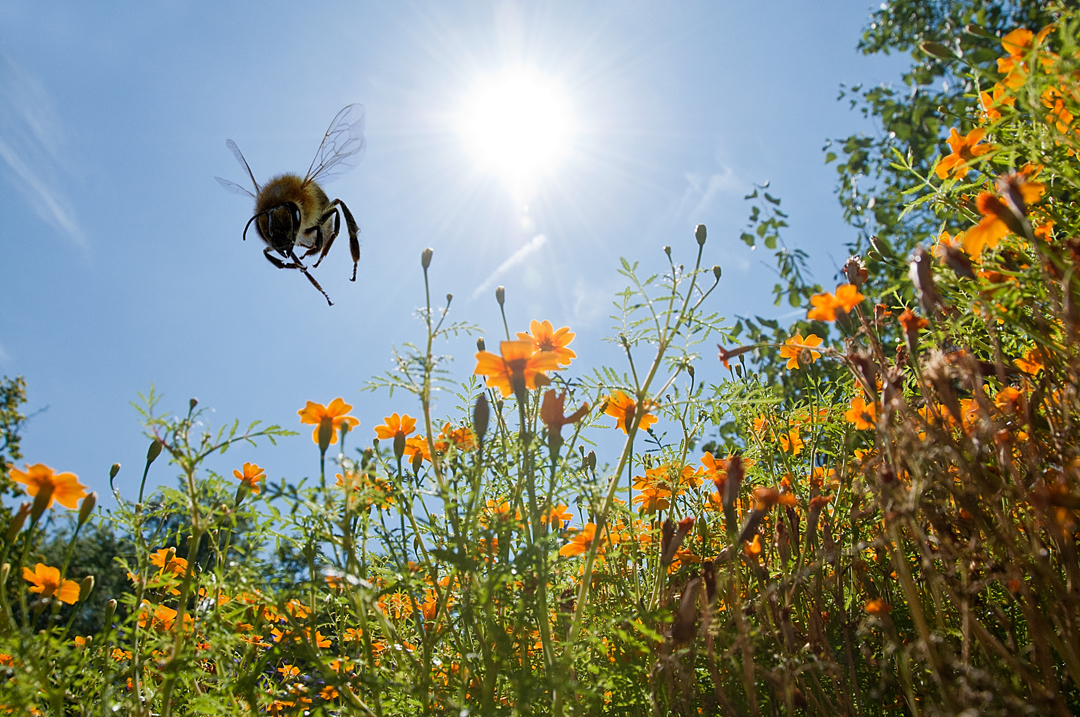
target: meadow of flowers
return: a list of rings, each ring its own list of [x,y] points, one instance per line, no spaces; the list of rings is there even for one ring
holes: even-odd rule
[[[1080,413],[1080,172],[1080,54],[1077,19],[1067,14],[1052,27],[1014,30],[1000,38],[1000,55],[982,62],[961,56],[961,40],[924,43],[924,51],[961,67],[976,87],[933,172],[919,177],[909,205],[939,217],[939,230],[906,258],[880,243],[849,259],[834,290],[816,292],[782,341],[747,341],[716,314],[709,297],[722,278],[703,226],[668,249],[656,274],[624,260],[613,341],[624,351],[625,365],[582,372],[573,329],[536,319],[494,346],[479,345],[470,381],[451,385],[432,347],[445,335],[471,331],[429,301],[420,315],[421,338],[395,354],[396,369],[369,384],[401,397],[399,410],[365,430],[342,397],[298,408],[297,426],[210,427],[197,401],[177,413],[160,413],[158,396],[145,396],[144,421],[150,443],[143,472],[178,471],[178,488],[116,495],[117,508],[103,514],[77,477],[38,463],[8,469],[24,499],[0,531],[0,708],[14,714],[233,715],[574,714],[1073,714],[1080,710],[1080,443],[1075,432]],[[240,442],[262,445],[310,427],[318,481],[271,484],[259,464],[244,463],[224,477],[206,469],[204,462]],[[123,588],[93,604],[96,577],[70,570],[80,531],[106,528],[124,536],[126,549],[114,558]],[[65,510],[72,516],[64,550],[45,555],[46,528]],[[444,416],[431,412],[433,391],[453,391],[459,405]],[[429,249],[419,258],[429,296],[438,265]],[[898,153],[896,171],[918,171]]]

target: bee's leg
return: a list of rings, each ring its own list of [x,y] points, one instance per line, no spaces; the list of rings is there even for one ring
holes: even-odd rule
[[[321,245],[321,253],[312,268],[317,267],[328,253],[340,230],[340,214],[336,206],[319,218],[322,220],[311,229],[317,230],[317,239],[316,246],[311,250],[313,251]],[[322,232],[322,226],[330,217],[332,213],[334,220],[333,228],[324,246],[322,244],[323,239]]]
[[[349,235],[350,243],[350,249],[354,265],[351,280],[355,282],[356,278],[357,265],[360,258],[360,250],[358,238],[359,229],[352,214],[345,204],[339,199],[334,199],[328,206],[328,210],[323,215],[319,224],[326,220],[335,207],[339,207],[344,215],[345,221]],[[323,250],[324,256],[329,248],[329,243]]]
[[[333,306],[333,303],[317,281],[309,273],[307,269],[290,249],[289,257],[293,261],[287,264],[271,254],[272,248],[267,246],[264,250],[264,256],[276,267],[280,269],[298,269],[304,274],[313,285],[324,297],[327,301],[329,306]]]

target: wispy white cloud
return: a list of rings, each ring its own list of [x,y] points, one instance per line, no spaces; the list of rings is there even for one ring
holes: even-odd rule
[[[744,183],[736,176],[734,171],[730,166],[725,166],[719,171],[708,175],[692,173],[685,173],[687,186],[681,199],[679,209],[680,215],[688,215],[691,221],[697,221],[707,210],[717,196],[724,193],[735,192],[745,189]]]
[[[540,233],[519,249],[499,266],[485,281],[481,283],[473,293],[472,298],[477,298],[492,288],[498,280],[502,276],[510,269],[521,262],[530,255],[538,251],[547,241],[546,235]]]
[[[0,131],[4,137],[0,141],[0,169],[6,165],[10,181],[26,198],[29,205],[40,218],[66,235],[79,246],[86,247],[85,236],[76,218],[74,210],[61,188],[56,175],[65,173],[65,164],[62,153],[63,137],[62,127],[49,94],[38,80],[20,67],[7,55],[0,51]]]

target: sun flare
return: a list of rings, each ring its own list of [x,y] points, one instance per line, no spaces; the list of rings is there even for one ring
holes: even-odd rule
[[[461,130],[470,151],[484,169],[498,173],[513,184],[529,183],[555,168],[566,154],[572,133],[571,111],[567,96],[558,83],[525,68],[516,68],[485,79],[467,97],[460,116]]]

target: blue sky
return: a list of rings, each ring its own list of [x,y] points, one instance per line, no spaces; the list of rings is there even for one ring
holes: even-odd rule
[[[906,58],[864,57],[854,49],[871,7],[865,2],[464,2],[218,3],[50,4],[10,0],[0,5],[0,209],[5,260],[0,271],[0,374],[26,376],[31,420],[24,434],[24,459],[75,473],[106,499],[108,466],[123,463],[117,486],[134,495],[146,446],[132,402],[155,385],[165,411],[182,412],[193,395],[214,409],[211,422],[261,420],[301,431],[276,447],[234,450],[210,465],[221,473],[254,459],[275,479],[311,475],[317,452],[295,414],[308,399],[324,403],[339,395],[354,405],[363,441],[390,411],[418,413],[409,396],[358,392],[370,377],[391,369],[391,347],[423,337],[413,314],[424,298],[419,253],[431,246],[433,295],[454,294],[452,319],[477,323],[491,346],[502,333],[492,286],[506,285],[511,331],[526,330],[531,318],[576,330],[577,370],[618,358],[605,343],[620,256],[661,268],[662,245],[673,245],[677,260],[692,261],[694,224],[709,225],[705,263],[722,265],[725,276],[711,303],[724,316],[786,313],[771,306],[770,256],[739,242],[752,184],[768,181],[790,215],[787,243],[811,252],[816,281],[829,284],[854,233],[843,224],[821,148],[827,139],[876,128],[836,100],[840,84],[896,82]],[[240,241],[252,202],[221,190],[214,175],[246,183],[224,142],[234,138],[261,182],[280,172],[304,173],[334,113],[354,101],[367,107],[367,151],[357,166],[325,189],[348,204],[361,225],[362,257],[355,285],[344,236],[314,274],[337,304],[330,308],[301,275],[269,266],[257,236]],[[561,163],[538,181],[527,205],[468,151],[456,119],[465,97],[484,78],[521,65],[563,89],[575,124]],[[441,346],[459,377],[472,371],[474,337]],[[172,483],[174,469],[157,466],[150,480]],[[722,377],[710,356],[706,381]]]

